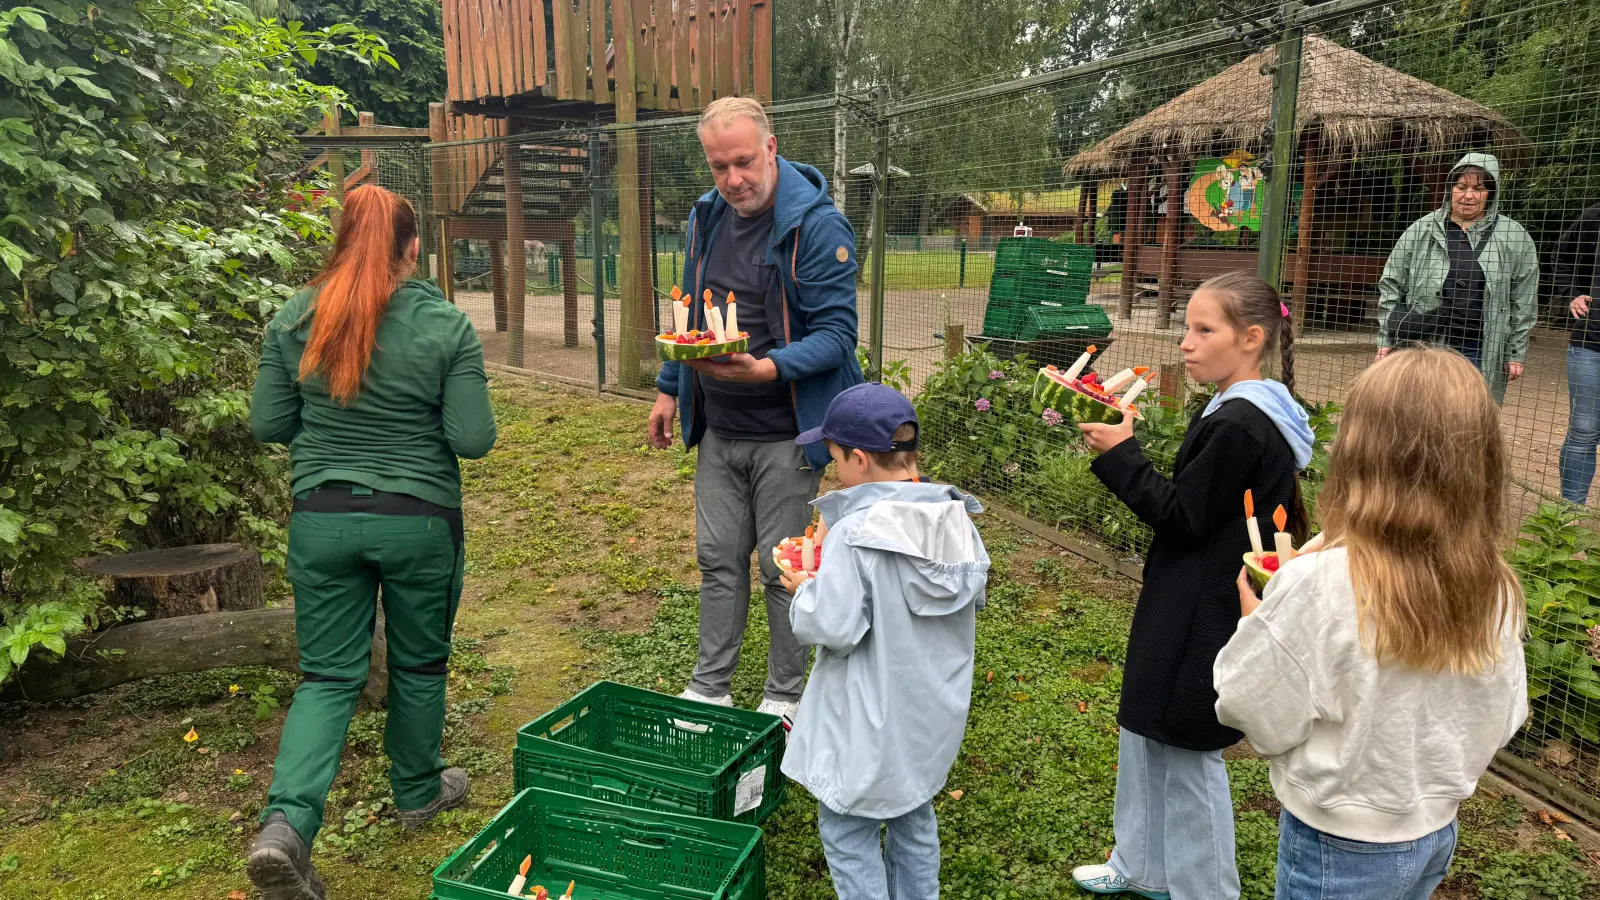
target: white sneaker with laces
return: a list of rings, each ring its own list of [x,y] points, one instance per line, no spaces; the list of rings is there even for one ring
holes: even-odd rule
[[[1140,888],[1134,885],[1109,865],[1100,864],[1080,866],[1073,870],[1072,877],[1079,887],[1094,894],[1116,894],[1127,893],[1155,900],[1169,900],[1169,894]]]
[[[774,700],[769,698],[763,700],[756,712],[778,716],[781,720],[786,731],[792,730],[793,721],[798,708],[798,703]]]
[[[731,695],[723,695],[719,697],[712,697],[701,694],[691,689],[686,689],[678,695],[680,698],[722,707],[733,707],[734,704]]]

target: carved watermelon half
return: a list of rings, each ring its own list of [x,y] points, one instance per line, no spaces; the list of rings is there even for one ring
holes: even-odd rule
[[[1061,371],[1047,367],[1040,370],[1034,383],[1033,398],[1047,407],[1069,416],[1076,423],[1119,424],[1124,413],[1114,405],[1114,399],[1108,395],[1096,396],[1092,374],[1085,379],[1067,380]],[[1142,418],[1136,407],[1131,411],[1135,419]]]
[[[781,569],[793,570],[802,570],[803,538],[799,537],[783,539],[773,551],[774,559]],[[813,565],[813,571],[820,567],[822,552],[821,542],[817,541],[814,548]]]
[[[1279,569],[1279,558],[1277,553],[1268,551],[1260,554],[1252,552],[1244,554],[1243,560],[1246,567],[1252,584],[1256,589],[1258,593],[1264,591],[1269,580]]]
[[[698,332],[692,332],[688,335],[662,334],[655,337],[656,344],[660,358],[665,361],[680,361],[696,359],[702,359],[739,352],[747,352],[749,345],[749,333],[742,333],[738,339],[719,343]],[[679,338],[692,338],[693,342]]]

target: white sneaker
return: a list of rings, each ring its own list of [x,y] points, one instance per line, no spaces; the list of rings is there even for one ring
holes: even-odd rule
[[[731,695],[723,695],[719,697],[712,697],[701,694],[691,689],[686,689],[678,696],[680,698],[722,707],[730,707],[734,705]]]
[[[793,721],[798,708],[798,702],[779,701],[770,699],[764,699],[756,711],[760,713],[777,716],[781,719],[786,731],[792,730]]]
[[[1149,890],[1134,885],[1109,865],[1099,864],[1080,866],[1072,871],[1072,878],[1080,888],[1095,894],[1118,894],[1127,893],[1155,900],[1168,900],[1168,893]]]

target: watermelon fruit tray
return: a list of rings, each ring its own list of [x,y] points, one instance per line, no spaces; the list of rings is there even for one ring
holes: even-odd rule
[[[774,562],[782,569],[789,571],[803,570],[803,557],[804,537],[791,537],[783,540],[773,550]],[[822,555],[821,541],[817,541],[813,549],[813,559],[810,571],[816,571],[820,566]],[[814,537],[814,530],[809,527],[807,537]]]
[[[669,333],[657,335],[655,340],[660,358],[665,361],[679,361],[710,358],[734,353],[747,352],[749,345],[749,334],[742,331],[737,339],[719,342],[708,332],[691,331],[684,334]]]
[[[1069,415],[1076,424],[1090,423],[1119,424],[1125,413],[1115,405],[1116,399],[1098,386],[1098,378],[1092,373],[1082,379],[1067,380],[1063,372],[1048,366],[1039,371],[1034,386],[1033,399],[1044,406]],[[1130,406],[1130,412],[1136,420],[1143,419],[1136,406]]]

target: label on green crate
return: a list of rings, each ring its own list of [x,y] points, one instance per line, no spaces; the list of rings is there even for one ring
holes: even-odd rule
[[[762,765],[743,773],[737,783],[735,800],[734,815],[737,816],[759,808],[763,801],[767,767]]]

